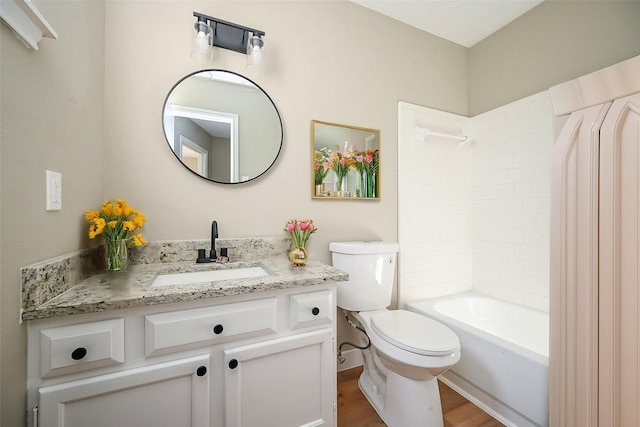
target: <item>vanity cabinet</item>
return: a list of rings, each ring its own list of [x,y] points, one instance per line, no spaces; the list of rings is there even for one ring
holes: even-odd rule
[[[238,296],[231,296],[28,321],[29,350],[28,373],[29,426],[47,427],[182,426],[212,427],[237,426],[336,426],[335,301],[335,285],[331,283]]]

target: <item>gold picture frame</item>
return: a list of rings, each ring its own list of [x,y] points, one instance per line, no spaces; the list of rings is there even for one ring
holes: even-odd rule
[[[316,120],[311,120],[311,151],[312,155],[311,164],[312,199],[380,200],[380,130],[376,129],[352,126]]]

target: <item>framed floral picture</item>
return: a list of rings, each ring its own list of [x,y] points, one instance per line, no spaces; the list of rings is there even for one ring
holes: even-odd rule
[[[380,199],[379,187],[380,183],[380,134],[379,130],[312,120],[311,124],[312,166],[312,197],[322,199]]]

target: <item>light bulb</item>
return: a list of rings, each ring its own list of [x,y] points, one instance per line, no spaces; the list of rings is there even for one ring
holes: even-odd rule
[[[199,21],[194,24],[194,28],[196,31],[196,35],[192,38],[191,45],[191,57],[197,62],[201,64],[208,64],[212,59],[213,53],[213,49],[211,48],[212,30],[210,26],[205,22]]]
[[[207,36],[203,31],[199,31],[196,37],[196,39],[195,43],[199,51],[202,52],[206,51],[209,45]]]
[[[253,64],[258,65],[262,62],[263,57],[262,52],[260,47],[256,45],[252,48],[251,55],[251,61]]]
[[[247,62],[246,69],[252,73],[252,74],[259,75],[264,72],[265,62],[264,52],[262,49],[264,43],[259,36],[254,36],[249,39],[247,47]]]

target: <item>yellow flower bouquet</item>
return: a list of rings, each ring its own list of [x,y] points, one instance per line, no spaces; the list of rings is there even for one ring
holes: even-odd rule
[[[140,233],[136,233],[136,230],[142,229],[146,218],[142,213],[128,205],[126,201],[119,199],[116,202],[108,201],[103,204],[101,210],[97,211],[87,211],[84,216],[90,223],[88,232],[91,239],[101,234],[104,237],[106,245],[106,264],[107,270],[114,271],[120,271],[126,269],[127,265],[127,247],[136,246],[142,246],[147,244]]]

